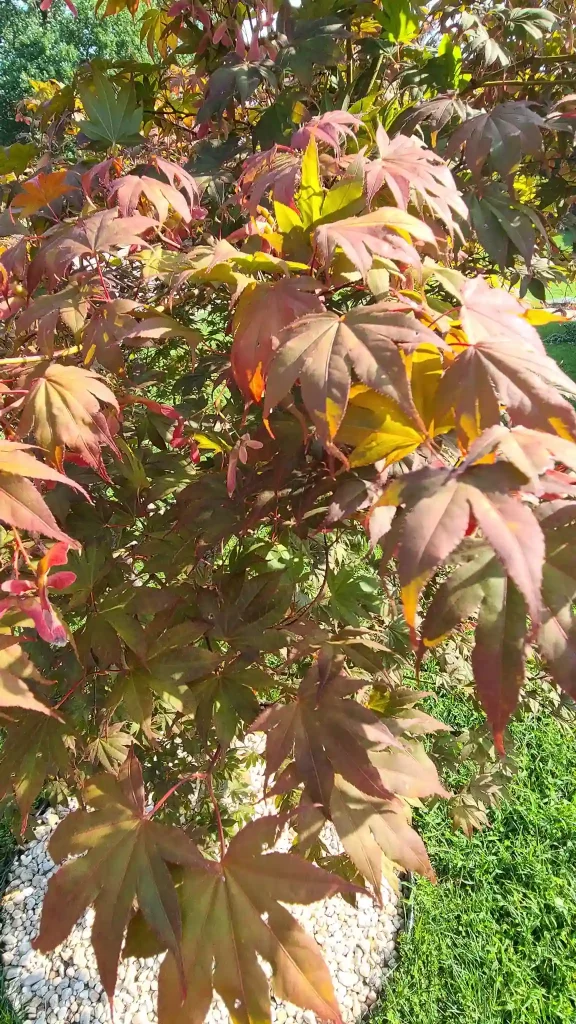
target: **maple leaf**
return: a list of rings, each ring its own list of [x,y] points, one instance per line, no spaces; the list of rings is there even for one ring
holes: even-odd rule
[[[73,227],[63,226],[43,244],[31,264],[29,271],[29,291],[33,292],[43,276],[47,276],[53,287],[64,277],[72,261],[80,257],[91,257],[95,259],[100,253],[108,253],[115,248],[135,245],[141,248],[150,248],[149,244],[139,236],[159,226],[154,219],[137,214],[125,218],[120,217],[118,208],[101,211],[84,220],[79,220]]]
[[[435,436],[448,432],[454,425],[453,417],[449,415],[439,422],[434,423],[434,408],[436,392],[442,375],[442,364],[439,352],[423,344],[410,358],[410,384],[412,395],[423,429],[419,428],[412,417],[407,416],[393,399],[385,397],[362,385],[356,385],[351,389],[348,407],[336,438],[338,444],[352,445],[354,449],[349,459],[350,465],[355,467],[383,461],[387,466],[406,457]]]
[[[273,282],[251,283],[244,289],[236,306],[233,321],[234,339],[231,352],[231,362],[236,382],[246,398],[253,398],[257,401],[261,400],[268,370],[278,335],[283,328],[305,314],[321,312],[324,307],[317,293],[318,285],[311,277],[286,277]]]
[[[455,94],[439,94],[433,99],[424,101],[404,108],[394,120],[392,128],[394,132],[401,132],[405,135],[411,135],[420,124],[427,123],[433,133],[439,133],[456,115],[462,120],[466,115],[466,106]]]
[[[18,431],[20,438],[33,433],[39,445],[49,452],[51,458],[58,463],[60,449],[69,449],[79,453],[86,463],[102,474],[101,445],[107,445],[120,457],[100,404],[108,405],[118,413],[118,401],[97,373],[78,367],[53,363],[38,364],[23,374],[18,386],[26,389],[28,393],[18,404],[21,409]]]
[[[542,568],[544,557],[544,539],[539,525],[530,507],[508,492],[517,490],[526,483],[526,477],[513,466],[503,462],[490,465],[451,470],[425,468],[411,473],[390,483],[376,506],[406,504],[397,554],[398,567],[406,619],[413,629],[418,598],[424,585],[438,567],[447,560],[469,531],[471,521],[480,527],[486,540],[524,597],[534,625],[540,621]]]
[[[248,1024],[252,1021],[270,1022],[269,983],[257,957],[263,958],[272,968],[272,987],[275,997],[313,1011],[322,1020],[339,1021],[340,1015],[329,972],[316,941],[307,934],[282,904],[295,902],[309,904],[336,894],[363,892],[359,887],[292,854],[262,851],[275,843],[279,829],[279,818],[265,817],[246,825],[231,841],[220,863],[205,860],[203,868],[184,869],[181,887],[183,926],[182,950],[185,968],[187,996],[183,1004],[178,981],[178,961],[169,951],[159,972],[158,1007],[159,1024],[180,1024],[185,1021],[201,1024],[211,1004],[213,989],[221,996],[234,1022]]]
[[[188,202],[191,209],[194,210],[200,206],[200,201],[203,187],[196,178],[194,178],[186,168],[181,165],[165,159],[156,153],[153,158],[153,164],[166,178],[173,188],[184,192],[188,197]]]
[[[19,708],[45,715],[59,717],[58,713],[40,700],[29,687],[28,681],[46,685],[46,681],[37,670],[14,636],[8,634],[0,635],[0,708]]]
[[[416,137],[409,138],[402,134],[390,139],[383,127],[379,124],[376,134],[376,142],[380,158],[366,161],[365,172],[367,199],[369,204],[384,185],[388,186],[399,208],[407,210],[411,195],[415,194],[420,204],[425,203],[453,232],[454,228],[452,210],[465,220],[468,215],[468,210],[456,187],[453,177],[446,163],[432,151],[426,148],[421,140]]]
[[[558,463],[576,472],[576,448],[573,442],[557,435],[522,427],[509,428],[501,424],[487,429],[470,447],[463,464],[471,465],[484,459],[489,455],[497,452],[501,458],[515,466],[529,481],[534,492],[546,491],[547,483],[546,474]]]
[[[269,192],[274,201],[293,208],[296,188],[301,165],[301,155],[281,146],[274,146],[269,150],[255,154],[246,160],[238,184],[251,215],[255,215],[264,196]]]
[[[43,905],[40,929],[33,946],[41,952],[49,952],[62,942],[88,907],[93,903],[95,914],[92,930],[92,942],[103,987],[111,1000],[116,986],[118,964],[125,932],[135,899],[152,929],[173,953],[182,974],[180,909],[168,864],[195,866],[204,872],[204,861],[194,845],[181,830],[156,823],[147,813],[141,766],[134,754],[130,753],[117,775],[100,775],[88,780],[84,788],[84,801],[93,811],[80,810],[70,813],[60,824],[50,839],[49,852],[55,862],[59,863],[74,855],[74,859],[64,863],[50,879]]]
[[[29,217],[45,208],[50,209],[50,203],[64,195],[71,187],[67,181],[68,170],[60,170],[48,174],[40,173],[28,181],[22,183],[22,191],[17,194],[10,204],[10,208],[17,217]]]
[[[70,748],[74,742],[73,731],[63,718],[50,717],[30,711],[18,713],[12,717],[12,721],[3,723],[4,736],[0,761],[0,795],[3,799],[12,789],[22,818],[22,834],[26,828],[28,816],[41,790],[48,775],[68,775],[70,771]]]
[[[126,334],[134,325],[134,319],[131,315],[137,304],[131,300],[123,299],[113,299],[112,301],[104,303],[93,313],[82,334],[82,353],[85,366],[90,366],[95,359],[110,372],[119,373],[123,370],[124,362],[121,346]]]
[[[275,705],[265,710],[253,724],[250,730],[266,732],[266,778],[275,773],[293,752],[297,780],[303,782],[311,800],[329,810],[335,773],[364,793],[384,799],[391,799],[395,793],[387,788],[373,762],[374,752],[388,746],[400,747],[400,743],[377,715],[354,700],[347,699],[365,684],[363,680],[340,674],[340,666],[328,667],[320,661],[312,666],[300,684],[296,700],[283,706]]]
[[[241,724],[249,726],[257,717],[261,709],[255,692],[260,691],[272,692],[277,684],[275,680],[263,669],[256,665],[246,668],[233,664],[224,667],[221,672],[191,685],[191,698],[194,706],[196,727],[202,736],[206,737],[210,726],[214,726],[220,744],[225,749],[229,746]]]
[[[363,123],[359,117],[342,110],[332,110],[311,118],[292,134],[290,145],[296,149],[305,149],[312,138],[324,143],[333,149],[338,158],[341,154],[341,145],[347,138],[355,139],[357,130],[362,127]]]
[[[91,742],[86,749],[86,757],[93,762],[98,762],[107,772],[113,772],[119,764],[125,762],[135,738],[129,733],[124,731],[126,723],[117,722],[106,725],[104,732]]]
[[[185,223],[189,223],[192,219],[202,219],[205,213],[203,209],[197,206],[191,207],[183,192],[176,188],[170,183],[145,175],[140,176],[129,174],[115,180],[111,186],[110,195],[116,197],[118,209],[123,217],[130,216],[136,212],[143,196],[155,209],[158,216],[159,223],[164,224],[170,214],[171,207]]]
[[[416,267],[420,266],[420,256],[414,247],[399,232],[407,233],[418,240],[436,246],[435,238],[430,227],[408,213],[393,207],[382,207],[373,212],[318,226],[314,232],[315,245],[324,258],[325,267],[329,267],[337,247],[341,249],[365,279],[372,266],[374,256]]]
[[[80,130],[91,140],[101,144],[114,145],[120,142],[134,143],[140,140],[139,131],[142,124],[143,108],[137,102],[134,86],[123,82],[117,90],[110,80],[101,71],[94,69],[90,80],[79,87],[79,95],[88,119],[80,122]]]
[[[37,297],[20,314],[16,322],[17,337],[36,329],[36,342],[41,353],[49,358],[53,355],[55,338],[59,321],[76,336],[84,326],[89,310],[89,298],[91,290],[74,283],[53,294],[47,294]]]
[[[504,754],[503,731],[511,715],[517,707],[520,688],[523,683],[527,634],[526,604],[522,596],[491,549],[482,543],[468,540],[458,554],[461,562],[435,593],[422,627],[422,642],[427,647],[435,646],[444,637],[464,621],[478,612],[472,663],[477,692],[492,727],[496,746],[500,753]]]
[[[514,295],[499,288],[490,286],[486,279],[480,276],[470,280],[464,279],[459,288],[461,299],[460,318],[468,339],[473,344],[498,336],[513,341],[523,342],[539,353],[545,354],[545,349],[538,333],[526,317],[528,310]]]
[[[165,315],[149,317],[138,320],[133,314],[138,308],[138,303],[125,299],[115,299],[101,305],[93,314],[82,335],[82,347],[85,365],[88,366],[95,360],[112,372],[121,373],[124,367],[123,344],[130,348],[139,348],[153,345],[157,341],[162,341],[175,337],[185,338],[193,348],[199,338],[198,332]]]
[[[283,618],[292,602],[294,589],[293,581],[281,570],[250,577],[243,573],[226,575],[223,591],[216,596],[205,590],[199,596],[199,604],[205,623],[205,634],[217,641],[224,641],[238,651],[278,650],[286,642],[286,635],[274,627],[281,626]],[[213,503],[216,498],[213,493],[210,500],[213,515]],[[194,502],[194,518],[198,517],[197,507]],[[194,488],[190,487],[186,505]]]
[[[380,898],[382,873],[396,886],[394,865],[416,872],[435,882],[435,875],[423,842],[411,825],[408,805],[400,799],[383,800],[361,792],[336,774],[330,805],[330,816],[347,854]]]
[[[302,317],[279,333],[279,345],[271,362],[266,387],[264,414],[265,419],[299,379],[304,402],[323,441],[331,441],[340,427],[348,401],[352,367],[362,382],[377,391],[394,398],[402,410],[418,424],[419,416],[412,400],[406,369],[401,353],[411,351],[424,342],[441,345],[441,339],[412,316],[403,313],[389,312],[387,302],[371,306],[359,307],[341,316],[328,311]]]
[[[477,180],[481,180],[481,173],[487,159],[493,168],[505,178],[519,165],[523,156],[534,155],[540,151],[542,144],[541,128],[546,126],[546,122],[532,110],[527,101],[510,101],[496,106],[489,112],[478,114],[462,123],[452,134],[445,151],[446,158],[450,158],[464,146],[467,166]]]
[[[63,483],[77,490],[88,498],[84,489],[70,478],[49,466],[43,464],[31,454],[32,446],[16,442],[0,441],[0,520],[19,529],[44,535],[66,543],[75,548],[80,548],[80,544],[67,536],[59,527],[52,513],[38,490],[28,477],[53,483]]]
[[[509,191],[496,181],[483,185],[481,192],[468,192],[465,196],[470,215],[470,226],[476,234],[479,241],[493,261],[503,268],[512,264],[517,252],[528,268],[532,263],[536,241],[537,231],[545,238],[546,234],[543,222],[534,209],[512,198]]]
[[[573,610],[576,597],[576,568],[574,562],[574,525],[576,521],[576,504],[568,502],[551,502],[542,506],[536,511],[545,536],[546,554],[543,572],[542,592],[543,612],[542,621],[537,636],[538,646],[556,683],[574,700],[576,693],[576,623]]]
[[[108,706],[114,708],[121,701],[131,720],[141,726],[144,733],[149,739],[153,739],[152,720],[155,696],[181,712],[192,713],[198,702],[189,686],[214,673],[221,663],[221,655],[193,644],[203,633],[202,625],[186,623],[176,626],[156,638],[151,628],[141,637],[139,631],[136,645],[131,638],[132,629],[128,633],[116,615],[107,619],[118,631],[129,647],[138,655],[139,665],[131,666],[128,672],[119,676],[109,696]]]
[[[223,112],[229,102],[237,97],[242,105],[252,96],[259,86],[267,82],[275,86],[275,75],[270,61],[245,61],[235,54],[230,54],[226,59],[226,63],[217,68],[210,76],[204,99],[196,115],[197,122],[200,126]]]
[[[442,416],[448,408],[453,408],[464,439],[473,439],[486,428],[500,422],[499,400],[504,404],[513,422],[576,437],[576,416],[571,405],[559,392],[576,397],[576,385],[546,353],[536,331],[528,321],[518,314],[525,310],[514,298],[498,289],[492,289],[481,279],[463,285],[462,323],[468,333],[465,341],[454,340],[455,358],[448,366],[437,392],[437,415]]]

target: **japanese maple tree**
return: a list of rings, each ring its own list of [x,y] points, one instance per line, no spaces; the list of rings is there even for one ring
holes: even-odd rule
[[[369,890],[379,901],[382,881],[406,869],[434,879],[434,867],[410,817],[415,801],[450,798],[433,759],[447,727],[418,706],[427,693],[403,682],[453,635],[469,649],[476,690],[500,756],[506,756],[506,727],[522,696],[530,651],[537,650],[558,688],[575,698],[576,386],[547,354],[535,327],[551,317],[542,306],[550,281],[571,280],[575,53],[572,9],[439,2],[425,9],[401,0],[168,1],[152,8],[136,0],[101,0],[102,18],[127,8],[140,25],[151,63],[92,61],[66,83],[38,83],[19,112],[24,138],[1,152],[0,355],[1,715],[0,794],[18,809],[22,835],[41,797],[79,803],[56,829],[49,848],[60,866],[48,886],[37,947],[45,952],[60,944],[89,904],[95,907],[92,937],[103,985],[112,1000],[120,957],[166,951],[159,975],[159,1024],[202,1022],[215,990],[241,1024],[270,1019],[270,991],[334,1022],[341,1016],[321,951],[283,905]],[[265,764],[266,815],[250,823],[233,802],[255,757]],[[469,798],[453,814],[466,832],[482,822],[482,805]],[[321,837],[329,821],[344,853],[330,857]],[[293,830],[291,853],[273,849],[283,828]]]

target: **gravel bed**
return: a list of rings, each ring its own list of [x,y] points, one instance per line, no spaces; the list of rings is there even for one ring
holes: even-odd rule
[[[36,839],[27,844],[13,863],[4,896],[0,936],[8,996],[28,1024],[112,1024],[107,998],[100,984],[90,940],[92,910],[88,912],[58,949],[47,956],[32,950],[31,942],[37,933],[43,896],[50,876],[57,869],[46,849],[50,834],[67,810],[47,811],[35,831]],[[368,896],[359,895],[356,908],[339,896],[308,906],[291,906],[293,914],[321,946],[331,974],[346,1024],[356,1021],[376,1002],[379,990],[396,962],[395,948],[396,934],[402,923],[396,894],[383,882],[384,906],[380,910]],[[155,1024],[158,958],[128,960],[120,964],[118,984],[114,1001],[114,1024]],[[286,1002],[273,1001],[273,1020],[277,1023],[315,1024],[315,1015],[310,1011],[303,1011]],[[229,1018],[221,1000],[216,996],[207,1019],[208,1024],[226,1024]],[[335,833],[328,832],[323,837],[325,843],[336,853],[339,845]],[[258,810],[265,813],[265,805],[260,804]]]

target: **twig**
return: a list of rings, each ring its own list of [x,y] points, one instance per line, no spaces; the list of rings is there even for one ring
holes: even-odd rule
[[[205,781],[216,818],[217,822],[218,831],[221,855],[221,859],[223,860],[226,852],[226,847],[224,834],[219,806],[214,793],[211,773],[207,773],[205,776]]]
[[[79,678],[65,694],[57,703],[54,707],[54,711],[60,708],[70,696],[72,696],[81,685],[86,682],[86,675],[84,675]]]
[[[36,354],[27,356],[15,357],[10,357],[0,358],[0,367],[5,366],[17,366],[25,363],[40,362],[48,358],[45,354]],[[57,358],[61,358],[81,352],[81,345],[74,345],[53,353],[52,359]]]
[[[178,789],[182,785],[193,780],[198,779],[205,780],[207,777],[205,772],[197,772],[185,776],[172,786],[158,801],[147,815],[150,819],[164,804]]]

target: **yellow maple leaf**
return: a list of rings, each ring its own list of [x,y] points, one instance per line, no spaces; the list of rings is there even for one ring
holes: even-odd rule
[[[407,370],[410,377],[413,400],[426,429],[422,431],[400,408],[395,401],[363,385],[356,385],[351,390],[347,411],[337,436],[337,443],[354,446],[349,459],[351,467],[359,467],[383,460],[387,465],[400,460],[413,452],[422,444],[454,427],[453,416],[444,417],[444,422],[436,424],[433,419],[434,398],[442,372],[442,362],[439,352],[429,345],[422,345],[407,359]]]

